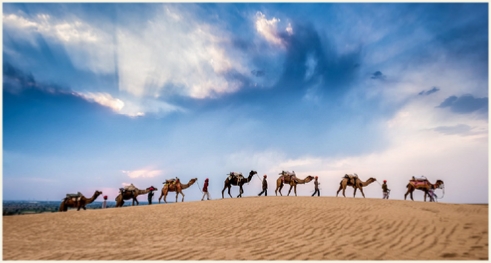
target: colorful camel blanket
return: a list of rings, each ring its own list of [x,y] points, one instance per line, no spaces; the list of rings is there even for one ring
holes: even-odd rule
[[[428,180],[409,180],[411,184],[412,183],[415,186],[424,186],[429,184]]]
[[[165,179],[167,180],[163,183],[166,184],[175,184],[177,180],[175,179]]]

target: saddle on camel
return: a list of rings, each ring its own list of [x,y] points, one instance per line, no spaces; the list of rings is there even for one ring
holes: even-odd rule
[[[228,178],[230,182],[233,178],[236,178],[237,182],[238,182],[244,178],[245,177],[241,174],[243,173],[235,172],[231,172],[228,174],[229,176]]]
[[[126,192],[132,192],[136,190],[137,189],[132,183],[128,186],[123,187],[125,188],[120,188],[120,192],[123,196]]]
[[[164,185],[171,184],[175,184],[177,182],[178,178],[176,176],[175,180],[174,178],[170,179],[166,179],[164,183],[163,183]]]
[[[354,175],[349,174],[345,174],[344,177],[344,178],[348,179],[347,184],[347,186],[355,186],[357,181],[357,180],[361,180],[358,178],[358,176],[355,172]]]
[[[83,196],[82,193],[78,192],[76,193],[78,194],[66,194],[66,199],[72,199],[74,201],[79,201],[82,196]]]
[[[298,183],[298,180],[294,171],[291,172],[287,171],[281,171],[283,172],[279,174],[283,176],[281,176],[281,180],[284,182],[287,177],[288,179],[289,177],[290,181],[295,181],[295,183]]]
[[[426,185],[431,184],[426,177],[422,175],[423,176],[421,176],[417,178],[414,176],[412,176],[412,179],[410,181],[415,187],[421,185]]]

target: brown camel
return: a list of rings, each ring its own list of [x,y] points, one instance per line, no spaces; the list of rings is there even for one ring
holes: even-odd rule
[[[86,206],[96,200],[98,196],[102,194],[102,192],[97,190],[96,190],[91,198],[87,199],[86,197],[82,195],[78,197],[68,197],[68,196],[64,198],[60,205],[59,211],[62,212],[66,212],[69,207],[74,208],[76,207],[78,212],[82,207],[84,211],[85,209],[86,211]]]
[[[309,182],[313,180],[315,178],[314,177],[310,175],[303,179],[301,179],[297,178],[297,182],[294,181],[296,180],[291,180],[291,175],[284,171],[283,171],[279,174],[281,175],[277,180],[277,186],[275,192],[275,196],[279,192],[282,197],[282,195],[281,190],[285,184],[291,185],[287,195],[288,197],[291,191],[293,187],[295,195],[296,197],[297,195],[296,189],[297,185],[298,184],[304,184]]]
[[[404,196],[405,201],[408,194],[410,194],[410,198],[414,201],[413,196],[414,189],[415,190],[420,190],[424,192],[424,202],[426,202],[426,198],[427,194],[429,197],[429,189],[431,188],[435,189],[443,187],[444,183],[442,180],[437,180],[435,184],[431,184],[428,180],[416,180],[414,179],[410,180],[407,186],[407,191]]]
[[[163,196],[164,202],[167,203],[166,201],[166,197],[169,191],[170,192],[176,192],[176,202],[178,202],[178,196],[180,193],[183,197],[182,198],[182,203],[184,200],[184,195],[182,191],[183,190],[188,188],[192,185],[197,181],[197,177],[190,180],[187,184],[182,184],[179,179],[177,177],[174,183],[170,183],[167,181],[163,183],[164,185],[161,192],[161,196],[159,198],[159,204]]]
[[[346,174],[340,183],[340,186],[337,192],[336,197],[342,189],[343,191],[342,193],[345,198],[345,190],[347,186],[350,186],[354,188],[354,193],[353,197],[355,198],[356,193],[357,189],[359,189],[365,199],[364,191],[363,193],[363,188],[376,181],[376,179],[372,177],[371,177],[366,181],[364,182],[356,176],[348,175]]]
[[[137,197],[140,195],[146,194],[152,191],[158,190],[158,189],[152,186],[149,187],[144,190],[140,190],[138,189],[129,191],[125,191],[123,195],[120,193],[115,199],[116,203],[116,207],[122,207],[124,204],[124,200],[128,200],[131,199],[133,200],[132,205],[135,205],[135,201],[138,206],[139,204]]]
[[[227,187],[228,189],[228,193],[231,198],[232,198],[230,191],[232,185],[233,186],[239,186],[240,190],[239,189],[239,194],[237,197],[237,198],[242,197],[243,191],[243,185],[250,182],[253,176],[254,175],[258,173],[252,169],[247,178],[243,178],[237,179],[235,176],[230,179],[227,177],[224,183],[224,187],[222,191],[222,200],[224,197],[224,192]]]

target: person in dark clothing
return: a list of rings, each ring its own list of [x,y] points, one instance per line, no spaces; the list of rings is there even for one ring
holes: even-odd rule
[[[320,191],[318,187],[318,186],[320,183],[318,181],[318,176],[315,176],[314,184],[315,188],[315,190],[313,194],[311,195],[313,196],[317,193],[318,196],[320,196]]]
[[[387,182],[388,181],[384,180],[382,185],[383,195],[383,199],[389,199],[389,195],[390,189],[388,189]]]
[[[201,200],[202,201],[204,200],[205,196],[207,196],[207,200],[210,200],[210,196],[208,192],[208,182],[209,180],[210,179],[206,178],[203,186],[203,196]]]
[[[263,191],[257,195],[260,196],[264,193],[266,197],[267,195],[267,190],[268,186],[267,181],[267,175],[265,175],[263,176],[262,189]]]
[[[148,195],[148,204],[151,205],[152,204],[152,200],[153,196],[154,195],[153,190],[149,192]]]

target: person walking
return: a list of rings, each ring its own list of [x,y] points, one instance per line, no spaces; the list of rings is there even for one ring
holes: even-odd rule
[[[148,204],[151,205],[152,203],[152,199],[154,195],[153,190],[151,190],[148,194]],[[153,187],[150,189],[154,189]]]
[[[384,180],[382,185],[383,195],[383,199],[389,199],[389,195],[388,193],[390,192],[390,188],[389,190],[386,182],[388,181]]]
[[[202,201],[204,200],[205,196],[207,196],[207,200],[210,200],[210,196],[208,192],[208,188],[209,180],[207,177],[204,182],[203,188],[202,192],[203,190],[203,196],[201,200]]]
[[[318,187],[318,186],[320,183],[318,181],[318,176],[315,176],[314,184],[315,190],[313,194],[311,195],[313,196],[317,193],[318,196],[320,196],[320,191]]]
[[[102,209],[108,208],[107,207],[107,197],[108,199],[107,195],[104,195],[103,198],[104,200],[102,204]]]
[[[257,195],[260,196],[264,193],[266,197],[267,195],[267,190],[268,186],[267,181],[267,175],[265,175],[263,176],[262,187],[262,188],[263,191]]]

